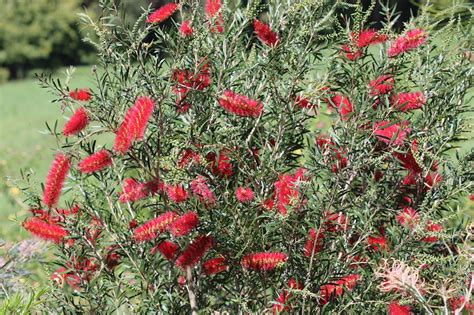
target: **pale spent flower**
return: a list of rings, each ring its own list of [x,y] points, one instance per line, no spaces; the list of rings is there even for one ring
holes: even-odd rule
[[[407,295],[417,293],[421,295],[420,292],[424,286],[424,282],[420,278],[419,274],[420,270],[406,265],[403,261],[395,260],[391,263],[386,260],[385,259],[379,271],[374,272],[376,276],[382,278],[383,280],[379,287],[381,292],[387,293],[393,290],[402,294]]]

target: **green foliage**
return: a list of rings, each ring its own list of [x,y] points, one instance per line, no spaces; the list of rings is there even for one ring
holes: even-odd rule
[[[0,6],[2,13],[0,17],[0,66],[8,68],[13,78],[24,76],[26,70],[33,67],[52,68],[65,64],[78,64],[82,55],[89,49],[82,41],[77,17],[80,1],[76,0],[59,1],[55,0],[40,0],[36,1],[16,0],[0,0]]]

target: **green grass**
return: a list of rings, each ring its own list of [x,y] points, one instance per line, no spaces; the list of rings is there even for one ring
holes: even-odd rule
[[[0,219],[0,238],[12,241],[27,238],[27,233],[19,227],[19,223],[27,215],[27,207],[22,203],[23,197],[19,189],[16,180],[20,178],[20,169],[32,171],[31,181],[39,186],[44,180],[53,157],[54,149],[56,145],[53,137],[41,133],[46,130],[45,121],[54,126],[54,121],[58,119],[58,127],[62,128],[65,122],[61,110],[61,103],[50,103],[55,97],[46,90],[41,88],[36,79],[10,82],[0,86]],[[70,83],[71,88],[90,86],[93,82],[90,67],[79,67],[75,73]],[[64,78],[66,70],[61,70],[54,75]]]

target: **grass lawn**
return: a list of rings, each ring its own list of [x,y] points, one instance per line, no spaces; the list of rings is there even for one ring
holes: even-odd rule
[[[15,181],[21,177],[20,169],[32,171],[31,182],[39,185],[44,180],[53,157],[56,145],[53,137],[41,133],[46,130],[45,121],[53,126],[56,119],[60,129],[64,125],[65,121],[61,113],[60,104],[51,102],[54,96],[39,86],[36,79],[21,80],[0,85],[0,216],[0,239],[11,240],[18,240],[28,237],[27,232],[20,228],[19,224],[27,214],[27,207],[22,203],[23,197]],[[90,86],[94,80],[89,67],[81,67],[76,70],[70,84],[71,88]],[[66,70],[62,70],[54,75],[64,78]]]

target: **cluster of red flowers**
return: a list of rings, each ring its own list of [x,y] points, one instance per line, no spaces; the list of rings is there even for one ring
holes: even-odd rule
[[[99,151],[82,160],[79,164],[79,170],[83,173],[93,173],[101,170],[111,165],[112,163],[112,157],[109,151],[103,149]]]
[[[210,275],[217,274],[228,270],[230,268],[229,267],[226,263],[226,259],[223,257],[217,257],[208,260],[202,264],[202,269],[204,274],[209,276]]]
[[[216,203],[216,199],[215,195],[210,188],[207,183],[206,179],[201,175],[200,175],[189,184],[194,195],[198,197],[201,202],[208,205],[212,205]]]
[[[66,267],[62,267],[56,270],[51,277],[51,279],[61,286],[67,284],[76,290],[79,290],[82,284],[91,280],[94,273],[97,272],[100,266],[95,260],[86,257],[78,259],[72,257],[72,262],[69,262]]]
[[[85,102],[90,100],[92,96],[90,90],[88,89],[76,89],[71,91],[70,91],[69,95],[72,99],[80,101],[85,101]]]
[[[379,140],[387,144],[391,144],[397,146],[402,145],[407,137],[411,130],[408,126],[408,122],[404,122],[401,124],[392,123],[388,121],[381,121],[374,124],[374,134],[377,138]]]
[[[331,298],[335,298],[340,296],[344,293],[344,289],[349,291],[352,290],[356,286],[357,282],[360,278],[360,276],[356,274],[351,274],[337,280],[332,283],[325,284],[320,287],[320,300],[321,304],[327,304]]]
[[[203,235],[199,235],[191,244],[189,244],[176,260],[175,265],[184,269],[190,267],[194,265],[205,255],[208,250],[212,248],[214,241],[212,237]]]
[[[266,24],[256,19],[255,18],[253,24],[255,33],[258,39],[268,46],[277,46],[280,40],[279,39],[277,34],[271,30],[269,26]]]
[[[336,145],[332,139],[326,137],[320,136],[315,142],[322,151],[323,155],[328,156],[331,162],[332,162],[331,167],[331,172],[335,173],[348,166],[348,160],[345,153],[340,147]]]
[[[69,171],[71,164],[69,157],[62,153],[58,153],[55,158],[47,176],[43,198],[43,203],[49,207],[54,207],[58,203],[61,193],[62,188],[66,177]]]
[[[238,201],[242,203],[246,203],[251,202],[254,198],[254,194],[251,188],[250,187],[244,188],[246,187],[238,187],[235,194]]]
[[[177,254],[179,250],[179,246],[175,243],[171,241],[167,240],[164,240],[164,241],[160,243],[151,249],[151,254],[155,255],[154,254],[159,251],[166,259],[172,261],[175,257]]]
[[[175,3],[170,2],[166,4],[159,8],[148,16],[147,19],[147,23],[159,23],[164,21],[173,15],[176,10],[178,9],[178,5]]]
[[[211,21],[210,22],[210,28],[211,32],[216,33],[222,33],[224,30],[224,21],[222,16],[221,7],[221,0],[206,0],[205,9],[205,11],[208,17]]]
[[[76,110],[64,127],[63,132],[64,136],[69,136],[77,134],[85,128],[89,122],[89,118],[87,113],[85,109],[81,106],[80,108]]]
[[[187,20],[185,22],[184,20],[180,26],[179,30],[180,34],[184,37],[192,36],[194,31],[191,25],[191,21]]]
[[[380,33],[373,29],[366,29],[368,30],[363,30],[359,33],[351,32],[351,42],[348,44],[346,44],[341,47],[343,52],[349,60],[353,61],[358,59],[363,56],[364,51],[363,49],[369,46],[385,42],[388,38],[388,36]]]
[[[56,243],[60,243],[69,235],[68,231],[61,226],[55,223],[51,223],[41,219],[37,217],[30,217],[23,222],[23,227],[28,231],[34,235],[40,238],[48,241],[52,241]]]
[[[169,228],[171,234],[177,237],[188,235],[198,224],[199,223],[199,219],[198,215],[194,212],[189,212],[181,216],[173,222]]]
[[[301,290],[303,287],[302,283],[293,278],[291,278],[288,282],[288,287],[290,290],[286,290],[286,289],[281,292],[276,300],[274,305],[273,308],[273,312],[274,314],[278,314],[282,312],[288,312],[290,311],[292,307],[290,301],[293,297],[293,294],[291,290],[297,290]]]
[[[174,202],[176,203],[180,203],[185,201],[188,199],[189,195],[185,188],[181,185],[177,184],[178,185],[166,185],[165,187],[166,193],[169,199]]]
[[[307,170],[300,168],[293,174],[286,174],[280,175],[278,181],[275,182],[275,197],[277,209],[281,214],[286,215],[288,211],[289,207],[291,207],[299,204],[301,200],[299,191],[301,183],[305,180],[304,176]]]
[[[210,165],[212,173],[215,175],[226,177],[228,178],[233,175],[233,166],[230,159],[228,150],[221,150],[218,155],[218,157],[216,153],[212,152],[206,155],[206,160],[212,165]]]
[[[400,305],[399,302],[393,302],[389,304],[388,309],[388,314],[391,315],[408,315],[412,314],[411,311],[411,309],[409,305]]]
[[[128,110],[122,123],[118,129],[116,134],[115,145],[114,147],[116,152],[121,153],[126,153],[129,149],[133,141],[142,139],[148,122],[153,112],[155,104],[152,99],[145,97],[139,97],[133,106]]]
[[[252,117],[257,118],[262,114],[263,110],[263,104],[259,101],[251,99],[244,95],[238,94],[230,90],[226,90],[219,100],[219,105],[227,111],[236,115],[244,117]]]
[[[125,178],[123,185],[123,192],[119,196],[119,200],[121,203],[130,202],[134,202],[143,199],[163,190],[164,185],[161,181],[156,179],[143,183],[141,183],[132,178]]]
[[[133,238],[138,242],[142,242],[154,240],[158,235],[166,230],[170,224],[177,220],[178,216],[176,213],[169,211],[162,214],[155,218],[150,220],[139,226],[133,231]]]
[[[420,29],[414,29],[407,32],[405,36],[401,36],[396,39],[390,46],[388,50],[388,57],[395,57],[420,46],[426,42],[428,35],[424,30]]]
[[[288,257],[285,253],[277,252],[257,252],[259,253],[254,253],[244,256],[241,261],[241,265],[246,269],[261,271],[268,271],[273,270],[283,265],[287,261]]]

